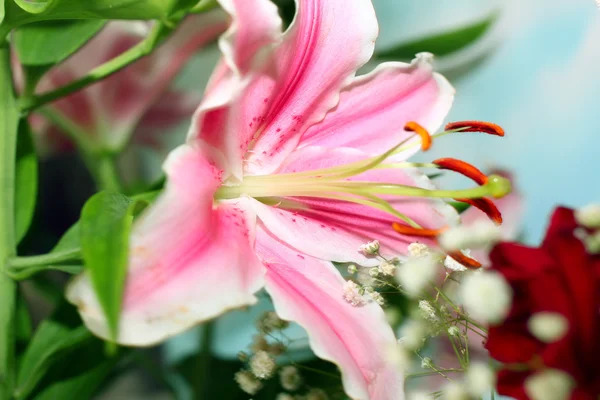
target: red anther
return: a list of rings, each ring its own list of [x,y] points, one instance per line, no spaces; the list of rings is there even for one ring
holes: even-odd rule
[[[392,222],[392,228],[398,233],[404,235],[410,236],[431,237],[436,237],[438,236],[448,228],[444,227],[439,229],[432,229],[418,228],[412,227],[408,225],[401,224],[397,222]]]
[[[419,124],[413,121],[406,122],[404,129],[407,131],[413,132],[419,135],[421,139],[421,149],[426,152],[432,146],[432,140],[430,135],[428,131],[423,127]]]
[[[455,200],[461,202],[469,204],[484,212],[496,225],[501,225],[503,221],[502,216],[500,211],[493,202],[493,201],[487,198],[465,199],[467,198],[455,198]]]
[[[458,121],[456,122],[452,122],[447,124],[445,128],[447,130],[451,130],[465,128],[460,131],[463,132],[481,132],[493,135],[500,136],[504,136],[504,132],[503,128],[496,124],[488,122],[482,121]]]
[[[432,161],[432,163],[438,166],[442,169],[449,170],[459,173],[471,179],[480,185],[484,185],[488,182],[488,177],[482,172],[474,166],[470,164],[460,160],[452,158],[443,158]]]
[[[460,251],[455,251],[453,252],[449,252],[448,255],[455,260],[464,266],[471,269],[477,269],[482,267],[482,264],[480,263],[476,260],[466,255]]]

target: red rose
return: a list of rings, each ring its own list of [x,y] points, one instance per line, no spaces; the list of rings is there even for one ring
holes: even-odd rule
[[[496,246],[491,254],[492,268],[502,274],[512,287],[514,296],[511,310],[505,321],[497,326],[490,327],[486,347],[493,358],[505,364],[498,376],[498,393],[522,400],[528,400],[524,385],[525,379],[532,374],[545,368],[559,369],[571,375],[576,385],[570,398],[578,400],[598,400],[600,395],[600,255],[589,255],[576,232],[583,229],[576,222],[573,210],[559,207],[553,214],[549,228],[541,247],[533,248],[511,243],[502,243]],[[561,314],[569,323],[567,333],[560,340],[550,343],[544,343],[532,335],[527,326],[529,318],[537,312],[551,312]]]

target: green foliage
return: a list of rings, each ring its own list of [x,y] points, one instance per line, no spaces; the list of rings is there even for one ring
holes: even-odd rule
[[[107,358],[105,354],[103,344],[98,340],[91,340],[86,342],[78,348],[77,352],[69,353],[60,366],[62,368],[50,371],[41,383],[42,388],[35,396],[35,400],[49,400],[77,398],[82,400],[92,398],[97,392],[99,388],[107,379],[122,357],[115,357]]]
[[[376,57],[380,59],[395,60],[411,60],[418,52],[430,52],[437,56],[444,56],[453,53],[466,47],[474,43],[482,37],[489,29],[493,24],[497,18],[498,13],[494,13],[489,16],[481,20],[463,27],[406,43],[397,46],[389,49],[377,52]]]
[[[168,17],[173,9],[183,2],[187,2],[190,0],[88,0],[84,1],[78,0],[13,0],[26,13],[42,16],[44,17],[37,20],[62,19],[155,19]]]
[[[102,20],[73,20],[71,21],[46,21],[25,25],[16,30],[14,34],[14,45],[20,62],[26,66],[52,65],[61,62],[75,52],[89,40],[105,25],[106,21]]]
[[[21,120],[18,133],[15,173],[15,232],[16,241],[19,242],[25,235],[32,221],[36,204],[38,172],[38,164],[29,126],[26,120]]]
[[[111,335],[116,338],[118,331],[118,324],[127,269],[129,242],[129,236],[134,217],[149,203],[143,200],[133,200],[121,194],[109,192],[100,192],[88,200],[82,211],[79,228],[82,256],[97,297],[107,319]]]
[[[458,213],[461,214],[471,207],[471,205],[467,203],[461,202],[454,202],[452,201],[448,203],[455,208]]]
[[[80,325],[79,320],[72,306],[63,303],[51,317],[40,324],[20,361],[17,384],[14,394],[14,399],[26,399],[36,387],[47,372],[51,369],[60,368],[60,365],[65,363],[65,355],[77,349],[85,342],[92,339],[91,335],[84,326]]]

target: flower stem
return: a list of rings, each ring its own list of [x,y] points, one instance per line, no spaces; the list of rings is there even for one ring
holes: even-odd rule
[[[46,104],[73,93],[85,87],[101,80],[121,70],[136,61],[152,52],[153,49],[159,45],[163,38],[171,32],[172,28],[168,27],[162,23],[156,23],[148,36],[142,41],[133,47],[107,62],[91,70],[87,75],[64,86],[40,95],[21,98],[19,102],[21,112],[29,112]]]
[[[214,330],[214,321],[207,321],[201,327],[201,343],[199,352],[196,361],[196,366],[195,370],[198,378],[194,381],[193,396],[193,400],[201,400],[209,398],[209,393],[207,390],[210,384],[211,349]]]
[[[19,119],[19,114],[12,84],[12,77],[10,59],[10,48],[4,37],[0,37],[0,269],[0,400],[6,400],[10,399],[15,380],[15,330],[16,283],[5,272],[4,261],[16,254],[15,231],[15,205],[14,201],[15,191],[15,171],[17,134]]]
[[[79,260],[81,257],[81,248],[61,252],[51,253],[40,255],[20,257],[13,257],[8,259],[6,264],[8,268],[17,269],[55,264],[66,262]]]

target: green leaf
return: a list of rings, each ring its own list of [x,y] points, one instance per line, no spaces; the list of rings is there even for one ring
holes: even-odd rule
[[[79,225],[82,255],[98,300],[105,314],[112,337],[116,338],[118,331],[118,323],[127,269],[129,236],[134,216],[140,212],[148,203],[143,200],[133,200],[119,193],[101,192],[89,199],[83,208]]]
[[[403,44],[397,46],[389,49],[377,52],[376,57],[381,59],[402,60],[411,60],[418,52],[430,52],[437,56],[444,56],[452,53],[471,45],[483,36],[497,19],[498,13],[494,12],[489,16],[479,21],[460,28]]]
[[[4,4],[5,0],[0,0],[0,23],[2,23],[4,19],[5,12],[5,8]]]
[[[99,388],[107,379],[116,366],[129,351],[122,352],[119,357],[107,358],[104,352],[104,345],[101,341],[94,339],[86,342],[75,351],[67,354],[60,363],[48,373],[40,384],[40,390],[36,391],[34,398],[38,400],[75,399],[90,399],[97,393]]]
[[[79,319],[73,307],[63,302],[50,318],[41,323],[35,333],[21,360],[18,373],[17,386],[14,393],[15,399],[24,399],[33,391],[44,376],[55,364],[61,361],[66,354],[75,350],[92,337],[85,327],[79,324]]]
[[[71,21],[47,21],[34,23],[25,25],[17,29],[14,34],[14,42],[18,57],[20,62],[26,66],[30,66],[51,65],[56,64],[64,60],[80,48],[96,34],[105,25],[106,21],[102,20],[73,20]]]
[[[24,237],[28,230],[34,215],[37,195],[38,166],[37,159],[28,123],[25,119],[20,121],[18,134],[15,175],[15,233],[17,244]]]
[[[453,201],[449,202],[450,205],[455,208],[458,213],[461,214],[471,207],[471,205],[467,203],[461,202],[451,202]]]
[[[159,19],[168,17],[173,9],[180,3],[190,1],[188,0],[73,0],[14,0],[15,3],[23,10],[30,14],[43,15],[43,20],[57,19]]]

